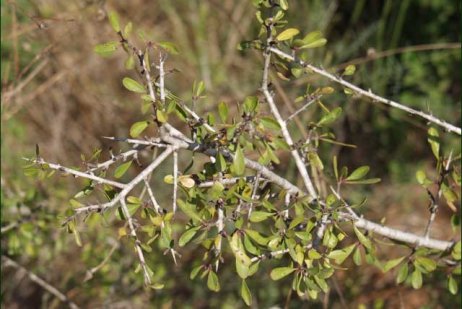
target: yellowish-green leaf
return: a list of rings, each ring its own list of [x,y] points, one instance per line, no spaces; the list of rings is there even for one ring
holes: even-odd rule
[[[110,12],[108,16],[109,20],[110,23],[112,27],[115,32],[119,32],[121,30],[120,27],[119,20],[118,16],[116,12],[112,11],[113,12]]]
[[[271,279],[275,281],[279,280],[287,276],[296,270],[292,267],[279,267],[273,269],[270,274]]]
[[[210,271],[208,275],[207,284],[208,288],[213,291],[216,292],[217,292],[220,290],[220,286],[217,274],[213,271]]]
[[[123,84],[125,88],[133,92],[140,93],[146,93],[146,91],[145,87],[136,81],[128,77],[125,77],[122,81]]]
[[[372,250],[372,244],[371,240],[366,237],[356,226],[352,226],[354,227],[354,231],[360,242],[363,246],[369,250]]]
[[[458,286],[457,281],[452,277],[454,276],[450,275],[448,277],[448,288],[451,294],[456,295],[457,295],[458,291]]]
[[[355,73],[356,69],[355,65],[348,65],[345,69],[345,70],[343,74],[343,75],[350,76],[348,75],[353,75]]]
[[[174,55],[175,55],[179,54],[179,50],[176,45],[171,42],[159,42],[161,43],[157,43],[168,52]]]
[[[288,28],[279,34],[276,38],[279,41],[283,41],[288,40],[295,36],[300,32],[298,29],[294,28]]]
[[[361,179],[365,176],[366,176],[370,169],[369,166],[361,166],[353,171],[346,179],[348,181],[360,180]]]
[[[329,258],[335,260],[336,264],[341,265],[345,260],[352,252],[354,250],[356,245],[354,244],[351,245],[346,247],[345,248],[331,251],[328,255]]]
[[[247,306],[251,306],[252,302],[252,296],[250,290],[247,285],[245,280],[242,280],[241,287],[241,296]]]
[[[133,124],[130,129],[130,136],[134,138],[138,137],[144,130],[148,127],[149,123],[148,121],[141,121]]]
[[[250,221],[256,223],[256,222],[260,222],[265,220],[274,214],[262,211],[254,211],[251,213],[250,220]]]
[[[114,172],[114,177],[117,178],[121,178],[126,172],[130,167],[132,163],[132,161],[128,161],[118,166]]]
[[[436,159],[439,160],[440,144],[439,134],[437,129],[433,127],[430,127],[428,130],[428,141],[431,147],[433,153]]]
[[[422,273],[418,270],[416,269],[411,275],[411,284],[414,289],[418,289],[421,288],[423,282],[422,277]]]
[[[168,120],[168,114],[163,111],[159,109],[157,109],[156,112],[156,117],[158,121],[162,123],[166,123]]]
[[[237,146],[237,149],[234,157],[233,164],[234,173],[238,176],[240,176],[244,174],[245,168],[245,160],[243,152],[240,146]]]
[[[117,49],[119,42],[115,41],[105,43],[96,45],[94,48],[94,52],[104,57],[107,57],[112,55]]]
[[[178,243],[179,243],[179,246],[182,247],[189,243],[191,239],[195,236],[197,232],[200,228],[200,226],[196,226],[185,231],[181,236]]]
[[[399,258],[393,259],[389,261],[388,261],[384,264],[382,270],[384,271],[382,272],[387,272],[401,263],[405,257],[401,257]]]
[[[164,182],[168,184],[172,184],[174,183],[174,179],[173,175],[166,175],[163,180],[164,180]]]

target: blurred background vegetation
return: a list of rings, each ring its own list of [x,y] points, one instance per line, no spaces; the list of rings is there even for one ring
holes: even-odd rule
[[[149,40],[175,42],[181,54],[169,57],[167,64],[174,72],[168,76],[167,87],[180,97],[190,98],[193,81],[204,80],[208,95],[196,109],[201,112],[214,111],[219,101],[227,102],[232,109],[246,96],[256,94],[261,79],[262,57],[255,51],[240,52],[235,48],[240,41],[254,39],[259,32],[254,17],[255,11],[250,0],[185,0],[133,1],[75,0],[7,1],[1,0],[1,74],[2,84],[1,193],[2,227],[9,227],[2,235],[2,252],[45,279],[84,308],[232,308],[245,307],[240,297],[233,262],[219,271],[222,290],[218,293],[209,292],[203,280],[189,281],[189,273],[196,262],[192,248],[185,249],[178,267],[155,247],[147,260],[156,269],[156,277],[167,284],[164,290],[147,291],[142,288],[142,275],[134,273],[136,256],[123,240],[118,246],[117,225],[110,221],[105,225],[89,221],[82,224],[82,248],[76,245],[71,234],[60,226],[70,198],[78,191],[79,182],[70,177],[55,176],[44,181],[24,176],[24,157],[33,157],[36,143],[40,145],[41,155],[50,161],[69,166],[79,166],[81,152],[89,156],[94,148],[102,148],[106,157],[110,147],[119,152],[123,146],[105,141],[101,136],[127,136],[130,124],[141,119],[140,102],[122,86],[121,79],[128,74],[124,66],[126,56],[121,50],[110,58],[101,58],[92,51],[96,44],[117,39],[107,20],[107,11],[116,10],[124,24],[132,20],[136,31],[141,29]],[[309,61],[338,73],[350,63],[356,64],[358,70],[351,81],[362,87],[460,125],[460,4],[449,0],[374,0],[364,1],[309,0],[290,1],[289,24],[305,33],[320,29],[328,40],[327,46],[312,52]],[[323,149],[326,156],[337,155],[341,163],[352,168],[366,164],[372,167],[373,176],[383,178],[380,184],[352,192],[352,200],[367,195],[368,201],[363,210],[365,216],[405,230],[422,233],[428,217],[426,192],[415,182],[415,171],[422,168],[431,173],[434,160],[426,140],[426,124],[419,119],[343,94],[340,87],[338,93],[325,100],[327,106],[342,106],[346,113],[332,128],[340,141],[357,145],[356,149],[333,147]],[[335,273],[330,294],[324,299],[309,303],[310,308],[324,307],[339,308],[346,302],[350,308],[392,308],[404,303],[407,308],[447,308],[460,306],[460,298],[449,295],[444,272],[427,278],[421,291],[395,284],[394,272],[382,274],[380,270],[367,266],[356,267],[351,263],[352,268]],[[3,268],[2,305],[6,308],[62,308],[59,301],[12,268]],[[272,282],[268,274],[271,264],[268,260],[250,282],[257,308],[281,307],[304,308],[309,305],[290,293],[290,281]],[[290,82],[274,79],[275,92],[285,116],[298,107],[293,99],[304,92],[307,84],[328,85],[327,81],[314,74]],[[458,230],[454,231],[448,223],[453,213],[444,205],[438,214],[433,233],[436,238],[457,238]],[[460,153],[460,138],[444,135],[444,149]],[[99,264],[111,252],[110,260],[85,283],[86,271]],[[305,126],[313,115],[309,111],[300,121]],[[384,255],[398,256],[385,245]],[[159,180],[169,171],[166,167],[159,175]]]

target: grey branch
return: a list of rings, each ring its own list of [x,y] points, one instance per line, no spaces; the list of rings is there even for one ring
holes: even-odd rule
[[[371,90],[367,91],[342,79],[342,78],[335,76],[322,69],[307,63],[274,47],[269,47],[269,50],[274,53],[285,59],[295,62],[307,68],[316,73],[323,76],[348,88],[363,96],[368,97],[373,100],[384,104],[401,110],[406,112],[410,114],[418,116],[445,129],[450,132],[457,133],[455,134],[461,135],[461,128],[455,126],[432,115],[427,114],[421,111],[413,109],[402,104],[382,97],[375,94],[370,91]]]

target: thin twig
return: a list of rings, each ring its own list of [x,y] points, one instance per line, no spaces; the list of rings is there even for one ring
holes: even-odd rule
[[[449,170],[452,158],[452,150],[449,155],[448,160],[441,173],[439,183],[438,181],[438,186],[437,197],[435,201],[431,200],[430,212],[430,216],[429,220],[425,229],[424,236],[425,238],[429,238],[431,229],[431,227],[436,217],[437,211],[438,211],[442,193],[442,187],[445,177],[445,175]]]
[[[320,99],[323,96],[321,95],[320,95],[313,98],[306,103],[300,108],[287,118],[285,121],[287,123],[292,119],[297,116],[297,115],[308,107],[313,103]]]
[[[144,179],[145,187],[147,189],[148,195],[149,195],[154,208],[157,213],[157,214],[161,214],[161,208],[156,199],[154,195],[148,180],[147,178]]]
[[[317,195],[306,167],[301,158],[297,150],[298,149],[294,149],[294,143],[287,128],[285,121],[282,118],[280,114],[276,104],[268,88],[268,82],[269,71],[271,60],[270,46],[273,39],[271,34],[272,26],[268,26],[267,33],[268,31],[267,46],[263,54],[264,58],[264,68],[263,73],[262,84],[261,89],[270,107],[272,113],[281,128],[282,134],[286,142],[291,149],[291,154],[297,166],[299,172],[307,190],[312,199],[316,199]]]
[[[325,77],[346,87],[360,94],[373,100],[384,104],[404,111],[410,114],[418,116],[430,122],[442,127],[448,131],[461,135],[462,133],[460,128],[438,118],[432,115],[413,109],[402,104],[382,97],[375,94],[371,91],[367,91],[342,79],[342,78],[335,76],[322,69],[307,63],[274,47],[269,47],[268,50],[280,56],[281,57],[297,63],[302,66],[309,69],[314,72]]]
[[[10,266],[27,274],[31,281],[36,283],[44,289],[56,297],[64,303],[68,304],[71,309],[77,309],[80,307],[73,302],[64,294],[56,288],[35,274],[17,263],[15,261],[4,255],[2,255],[2,266]]]
[[[25,160],[33,162],[33,163],[45,165],[50,168],[61,172],[84,178],[93,180],[97,182],[97,183],[106,184],[114,187],[121,188],[121,189],[126,188],[126,185],[122,183],[110,180],[100,177],[96,176],[92,174],[79,171],[78,171],[74,169],[68,168],[61,165],[47,162],[40,158],[38,159],[32,159],[24,158]]]
[[[137,252],[141,267],[143,271],[144,279],[146,285],[150,285],[151,283],[151,277],[147,267],[143,252],[141,247],[141,243],[136,233],[136,229],[132,218],[125,201],[125,198],[120,199],[120,200],[122,211],[128,223],[130,231],[130,234],[133,238],[135,242],[135,249]]]
[[[173,208],[173,212],[175,215],[177,208],[177,202],[178,182],[178,153],[179,152],[175,151],[173,153],[173,202],[172,200],[173,204],[172,210]]]

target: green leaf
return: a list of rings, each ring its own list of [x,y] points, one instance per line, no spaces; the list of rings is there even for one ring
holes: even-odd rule
[[[331,251],[328,255],[328,257],[334,260],[335,260],[336,264],[341,265],[345,260],[352,252],[355,248],[355,246],[357,245],[353,244],[341,249]]]
[[[133,92],[140,93],[146,93],[146,91],[145,87],[136,81],[128,77],[125,77],[122,81],[123,84],[125,88]]]
[[[250,114],[253,113],[258,105],[258,98],[255,96],[249,96],[247,97],[246,97],[243,104],[244,106],[244,111],[246,114]]]
[[[289,40],[290,39],[298,34],[299,34],[300,31],[298,29],[294,28],[288,28],[279,34],[276,38],[276,40],[281,41]]]
[[[166,175],[163,180],[164,180],[164,182],[168,184],[172,184],[174,183],[174,179],[173,175]]]
[[[355,73],[356,69],[355,65],[348,65],[345,69],[345,70],[343,74],[343,75],[350,76],[348,75],[353,75]]]
[[[271,279],[275,281],[279,280],[287,276],[296,270],[294,269],[296,268],[288,267],[279,267],[273,269],[270,274]]]
[[[448,288],[451,294],[456,295],[458,292],[458,286],[457,281],[452,277],[454,276],[450,275],[448,277]]]
[[[191,273],[190,274],[190,279],[193,280],[203,268],[203,265],[199,265],[192,269]]]
[[[279,4],[282,10],[287,11],[289,7],[288,2],[287,0],[279,0]]]
[[[431,147],[433,153],[436,159],[439,160],[440,145],[440,141],[439,134],[437,129],[433,127],[430,127],[428,130],[428,139],[427,139]]]
[[[461,241],[458,241],[454,246],[451,253],[452,256],[455,260],[460,261],[461,259]]]
[[[245,280],[242,280],[241,287],[241,296],[247,306],[251,306],[252,302],[252,296],[250,290],[247,285]]]
[[[327,43],[327,40],[323,37],[321,32],[319,31],[309,32],[302,40],[295,40],[294,45],[296,48],[301,49],[315,48],[323,46]]]
[[[353,181],[362,179],[365,175],[366,176],[370,169],[369,166],[361,166],[353,171],[346,179],[348,181]]]
[[[372,244],[371,240],[366,237],[356,226],[352,226],[354,227],[354,231],[359,240],[362,245],[370,251],[371,249],[372,251]]]
[[[220,102],[218,105],[218,110],[220,118],[222,122],[222,123],[226,123],[228,115],[228,107],[226,103],[224,102]]]
[[[159,42],[158,44],[168,52],[174,55],[175,55],[179,54],[179,50],[176,45],[171,42]]]
[[[366,184],[373,184],[377,183],[381,181],[381,178],[369,178],[371,179],[367,179],[352,181],[345,181],[345,184],[357,185]]]
[[[157,109],[156,112],[156,118],[160,123],[164,123],[168,121],[168,115],[163,111],[159,109]]]
[[[197,232],[200,228],[200,226],[196,226],[187,230],[183,233],[179,239],[179,246],[182,247],[186,245],[196,234]]]
[[[416,173],[416,178],[419,184],[423,185],[425,184],[427,180],[425,172],[421,170],[418,170]]]
[[[399,284],[405,281],[408,276],[408,270],[409,268],[407,263],[404,263],[400,268],[397,275],[396,282]]]
[[[100,55],[100,56],[107,57],[112,55],[117,49],[119,42],[115,41],[110,41],[112,42],[108,42],[101,44],[99,44],[94,47],[94,52]]]
[[[129,196],[127,197],[127,201],[129,204],[133,204],[140,205],[142,204],[142,200],[139,198],[135,196]]]
[[[340,116],[342,112],[342,108],[341,107],[337,107],[331,111],[327,114],[323,116],[319,122],[316,124],[319,126],[325,125],[329,124],[333,122]]]
[[[128,37],[132,31],[133,27],[133,26],[132,22],[128,22],[125,26],[123,32],[125,37]]]
[[[281,128],[278,122],[274,119],[270,117],[262,117],[260,118],[260,122],[266,129],[277,130],[281,130]]]
[[[399,258],[393,259],[389,261],[388,261],[384,264],[382,270],[384,271],[382,272],[387,272],[401,263],[405,257],[401,257]]]
[[[310,163],[310,165],[314,166],[315,167],[319,170],[323,170],[324,168],[324,166],[321,160],[316,152],[308,152],[307,156]]]
[[[220,286],[217,274],[213,271],[210,271],[208,275],[207,284],[208,288],[213,291],[216,292],[217,292],[220,290]]]
[[[234,158],[233,163],[234,173],[238,176],[240,176],[244,174],[245,168],[245,161],[243,152],[240,146],[237,146],[237,149]]]
[[[177,204],[184,213],[190,218],[196,221],[202,221],[195,208],[195,206],[180,199],[178,199],[177,202]]]
[[[268,244],[268,239],[263,236],[258,232],[253,230],[248,229],[244,231],[250,238],[258,244],[262,246],[266,246],[267,242]]]
[[[148,127],[149,123],[148,121],[141,121],[133,124],[130,129],[130,136],[134,138],[138,137],[144,130]]]
[[[132,161],[128,161],[118,166],[114,172],[114,177],[117,178],[121,178],[126,172],[130,167],[132,163]]]
[[[116,12],[112,11],[113,12],[110,12],[108,17],[109,19],[109,21],[112,27],[115,32],[119,32],[121,30],[120,27],[119,20],[118,16]]]
[[[205,90],[205,83],[203,81],[199,81],[197,84],[195,80],[194,82],[193,87],[193,95],[197,98],[201,96]]]
[[[411,275],[411,284],[414,289],[418,289],[421,288],[423,281],[422,277],[422,273],[418,270],[416,269]]]
[[[421,256],[417,256],[415,259],[414,264],[417,266],[415,267],[420,267],[424,269],[425,271],[430,272],[434,271],[436,269],[437,265],[435,261],[429,258]]]
[[[250,221],[256,223],[256,222],[260,222],[265,220],[274,214],[262,211],[254,211],[251,213],[250,220]]]
[[[361,254],[360,247],[358,247],[355,250],[354,254],[353,252],[353,262],[356,264],[354,265],[361,266],[362,264],[362,258]]]
[[[335,155],[333,158],[333,168],[335,176],[337,181],[339,180],[338,167],[338,163],[337,158]]]
[[[249,265],[246,265],[242,259],[236,258],[236,271],[240,278],[244,279],[248,277],[250,269],[249,270]]]

